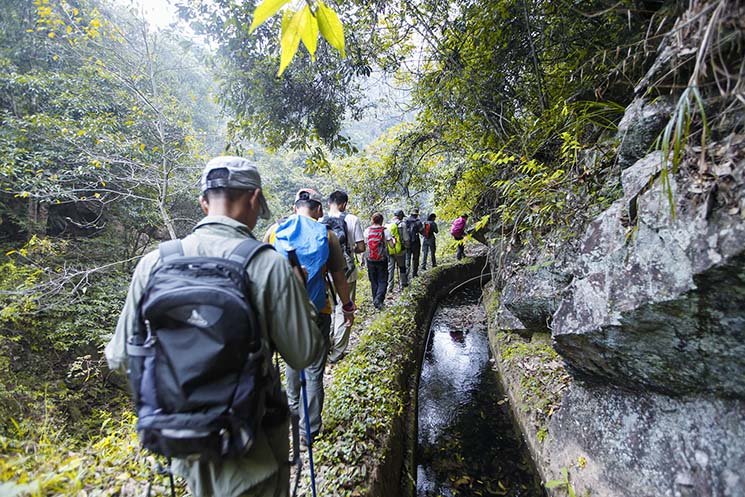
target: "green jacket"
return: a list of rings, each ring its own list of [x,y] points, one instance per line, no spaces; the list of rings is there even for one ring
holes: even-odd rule
[[[402,243],[401,236],[399,232],[398,224],[395,222],[391,222],[387,227],[391,234],[394,238],[395,242],[395,248],[388,247],[389,254],[394,256],[399,254],[404,251],[404,247]]]
[[[300,370],[309,365],[322,353],[324,340],[315,323],[314,312],[306,291],[295,277],[285,258],[270,249],[257,253],[246,271],[251,284],[250,298],[256,310],[264,338],[283,358],[290,367]],[[276,473],[289,456],[288,428],[286,422],[278,427],[258,433],[253,447],[245,458],[224,461],[218,464],[179,460],[173,460],[173,470],[186,479],[194,495],[201,497],[213,496],[226,497],[237,496]],[[118,321],[115,334],[104,350],[111,369],[126,369],[126,340],[141,326],[136,312],[152,269],[159,259],[156,249],[144,256],[136,267],[122,313]],[[208,216],[198,223],[192,234],[182,240],[185,255],[226,256],[243,240],[253,236],[248,227],[239,222],[225,216]]]

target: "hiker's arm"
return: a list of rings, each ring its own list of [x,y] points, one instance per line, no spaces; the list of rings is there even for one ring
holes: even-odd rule
[[[264,253],[265,259],[255,261],[270,264],[264,300],[268,306],[266,313],[266,319],[269,337],[279,353],[289,366],[297,370],[305,368],[320,356],[323,349],[324,340],[315,322],[316,315],[305,289],[298,281],[285,259],[272,252],[268,258]]]
[[[346,327],[351,327],[354,321],[354,311],[356,308],[350,297],[349,286],[344,271],[335,271],[330,273],[338,296],[342,304],[348,306],[352,303],[349,312],[344,308],[344,316],[345,320],[344,323]]]
[[[363,231],[360,223],[358,218],[354,225],[354,227],[352,231],[353,235],[353,239],[355,243],[354,248],[354,253],[362,253],[366,250],[366,245],[364,240]]]
[[[134,272],[129,288],[124,307],[119,317],[114,335],[105,348],[105,356],[110,369],[125,372],[127,365],[126,345],[128,338],[139,332],[140,323],[137,312],[139,302],[143,295],[151,269],[158,259],[158,251],[152,252],[141,259]]]
[[[346,266],[343,257],[342,250],[337,237],[333,232],[329,232],[329,254],[326,267],[332,279],[336,292],[341,304],[348,305],[351,301],[348,283],[346,278],[345,271]],[[351,306],[351,312],[344,311],[345,325],[350,328],[354,319],[354,306]]]

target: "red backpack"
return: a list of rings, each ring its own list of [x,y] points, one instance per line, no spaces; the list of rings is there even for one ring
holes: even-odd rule
[[[368,254],[367,259],[370,261],[379,261],[387,259],[387,252],[384,232],[385,228],[382,226],[376,226],[374,225],[369,227],[367,243],[368,247]]]

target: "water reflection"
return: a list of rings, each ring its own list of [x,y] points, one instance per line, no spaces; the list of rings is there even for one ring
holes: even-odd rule
[[[434,316],[421,373],[419,392],[419,426],[417,460],[417,496],[451,496],[502,495],[532,497],[544,495],[541,489],[535,485],[527,455],[514,435],[507,406],[501,400],[495,374],[491,371],[485,313],[478,304],[479,292],[477,288],[469,288],[442,302]]]

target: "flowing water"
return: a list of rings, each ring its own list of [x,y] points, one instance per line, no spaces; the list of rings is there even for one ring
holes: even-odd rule
[[[543,497],[545,493],[537,482],[534,469],[523,443],[516,435],[510,417],[509,407],[500,391],[488,343],[485,312],[479,304],[480,292],[478,288],[467,288],[441,301],[433,319],[420,377],[418,400],[417,496],[431,496],[482,496]]]

